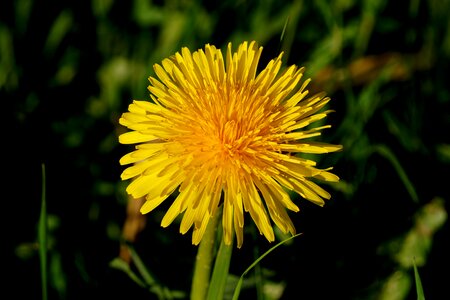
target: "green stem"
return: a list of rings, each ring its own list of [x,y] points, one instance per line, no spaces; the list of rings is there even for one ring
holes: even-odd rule
[[[47,223],[46,200],[46,181],[45,166],[43,163],[41,167],[42,169],[42,186],[41,205],[41,209],[38,228],[39,251],[41,270],[41,276],[42,298],[44,300],[46,300],[48,295],[47,294]]]
[[[210,286],[208,290],[207,300],[222,300],[224,295],[225,287],[228,276],[232,253],[233,243],[226,245],[222,237],[219,250],[216,257],[213,273],[212,273]]]
[[[221,210],[217,210],[217,211],[210,221],[203,236],[199,246],[195,264],[194,271],[193,280],[191,288],[191,300],[204,300],[209,286],[209,280],[211,272],[211,268],[214,255],[214,247],[216,239],[216,234],[218,230],[218,225],[221,215]]]

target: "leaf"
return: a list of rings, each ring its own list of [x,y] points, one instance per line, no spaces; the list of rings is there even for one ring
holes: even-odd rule
[[[130,278],[140,286],[144,288],[146,287],[146,285],[130,268],[129,264],[122,259],[120,258],[115,258],[109,263],[110,267],[120,270],[127,274]]]
[[[41,209],[38,228],[39,255],[40,258],[41,272],[42,299],[45,300],[47,299],[47,285],[48,287],[47,280],[47,222],[46,199],[46,185],[45,166],[46,165],[42,164],[42,188],[41,205]]]
[[[208,300],[222,300],[228,275],[231,258],[233,248],[232,244],[230,245],[226,245],[223,238],[222,239],[216,259],[207,296]]]
[[[424,292],[419,274],[415,261],[415,259],[413,259],[414,273],[415,281],[416,285],[417,299],[420,300],[425,300]]]
[[[185,294],[183,291],[171,290],[165,286],[161,285],[150,272],[144,264],[136,252],[131,246],[132,245],[127,245],[130,251],[132,260],[142,278],[142,280],[137,274],[133,272],[129,265],[126,261],[119,257],[114,259],[110,263],[110,267],[120,270],[127,274],[130,278],[140,286],[148,289],[152,293],[156,295],[158,299],[162,300],[167,299],[171,299],[184,298]]]
[[[408,192],[415,203],[419,203],[419,199],[414,186],[410,180],[408,176],[397,157],[395,155],[392,150],[385,145],[380,144],[373,147],[374,152],[376,152],[385,158],[391,163]]]
[[[243,283],[244,277],[249,271],[253,268],[265,257],[274,250],[283,244],[287,242],[300,235],[302,234],[300,233],[295,235],[294,235],[280,242],[271,248],[263,254],[248,267],[242,274],[238,282],[233,295],[233,300],[238,300],[241,288]]]

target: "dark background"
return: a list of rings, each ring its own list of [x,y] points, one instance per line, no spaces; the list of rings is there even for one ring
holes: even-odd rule
[[[266,294],[266,299],[417,299],[412,264],[415,257],[427,299],[449,299],[449,225],[447,219],[450,152],[450,128],[448,78],[450,50],[449,1],[427,0],[395,1],[199,1],[107,1],[54,1],[21,0],[1,2],[0,7],[0,97],[3,107],[2,154],[4,163],[2,224],[5,241],[2,246],[4,269],[1,293],[3,299],[40,299],[41,290],[37,232],[41,203],[41,165],[45,164],[49,237],[49,299],[127,298],[157,299],[155,294],[139,285],[124,272],[109,265],[119,255],[123,224],[127,218],[126,182],[120,182],[119,158],[132,148],[118,143],[117,136],[124,131],[117,121],[133,99],[148,99],[147,77],[154,74],[151,66],[186,46],[193,51],[209,43],[224,49],[230,40],[236,46],[244,40],[257,40],[264,48],[260,68],[283,49],[285,63],[306,66],[306,76],[312,78],[311,91],[325,90],[332,99],[328,107],[336,111],[326,119],[333,127],[323,133],[323,141],[344,145],[344,151],[314,158],[322,168],[332,166],[341,179],[339,184],[323,185],[333,196],[323,209],[301,199],[296,199],[302,211],[291,216],[301,237],[271,253],[248,278],[241,299],[262,299],[261,288],[281,291],[277,297]],[[191,245],[190,233],[180,236],[176,223],[165,229],[158,225],[168,204],[145,217],[146,222],[132,244],[147,267],[162,285],[189,295],[193,264],[197,248]],[[262,253],[273,245],[257,234],[248,219],[244,247],[234,251],[230,272],[237,277]]]

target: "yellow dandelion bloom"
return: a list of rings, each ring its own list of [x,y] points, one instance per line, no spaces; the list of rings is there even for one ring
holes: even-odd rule
[[[312,178],[327,181],[339,181],[338,177],[325,169],[318,169],[315,162],[295,155],[297,153],[326,153],[340,150],[342,146],[315,142],[307,139],[320,135],[320,131],[330,125],[312,128],[308,125],[325,118],[328,112],[321,109],[331,100],[322,93],[308,97],[306,88],[309,79],[300,84],[304,69],[293,65],[281,72],[282,54],[269,62],[265,69],[257,73],[258,62],[263,49],[254,42],[243,42],[234,53],[230,42],[224,59],[221,50],[210,44],[192,53],[187,47],[153,67],[158,78],[149,77],[149,88],[151,101],[134,101],[120,119],[119,123],[132,130],[118,137],[121,144],[136,144],[134,151],[123,156],[120,161],[121,165],[132,164],[120,176],[124,180],[133,178],[126,191],[135,198],[145,197],[146,201],[140,211],[145,214],[155,209],[177,189],[179,193],[162,219],[161,226],[166,227],[179,215],[183,214],[179,230],[183,235],[193,227],[192,243],[196,245],[201,241],[207,225],[219,206],[223,203],[223,239],[230,246],[235,230],[238,248],[243,244],[244,211],[249,213],[261,233],[270,241],[275,241],[272,221],[282,232],[294,234],[295,229],[286,210],[297,212],[299,208],[290,198],[288,191],[294,191],[304,198],[322,206],[330,194],[313,182]]]

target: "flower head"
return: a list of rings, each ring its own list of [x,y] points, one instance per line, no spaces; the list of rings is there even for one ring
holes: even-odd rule
[[[193,226],[192,244],[199,244],[210,218],[217,212],[219,205],[223,202],[223,237],[226,244],[231,244],[235,230],[238,248],[243,242],[244,212],[248,212],[261,233],[270,241],[274,241],[272,222],[283,232],[294,234],[295,229],[286,210],[299,211],[298,207],[291,199],[287,191],[294,191],[304,198],[322,206],[331,195],[311,180],[338,181],[338,177],[325,169],[318,169],[315,162],[295,155],[297,153],[326,153],[340,150],[342,146],[313,142],[308,139],[320,135],[321,130],[330,126],[313,127],[309,125],[326,117],[329,112],[321,110],[329,100],[323,93],[308,97],[306,88],[309,79],[300,84],[304,69],[296,66],[290,66],[280,73],[282,53],[272,61],[257,75],[258,62],[263,49],[254,42],[243,42],[234,53],[230,42],[224,58],[220,49],[208,44],[204,48],[191,53],[187,48],[153,66],[158,79],[150,77],[149,91],[152,101],[134,101],[120,119],[120,123],[132,130],[119,136],[119,141],[124,144],[136,144],[134,151],[123,156],[120,161],[121,165],[132,164],[120,175],[123,180],[134,178],[126,189],[134,198],[145,197],[146,201],[140,209],[143,214],[153,210],[178,189],[178,194],[162,220],[161,225],[166,228],[178,215],[183,214],[179,230],[183,235]]]

